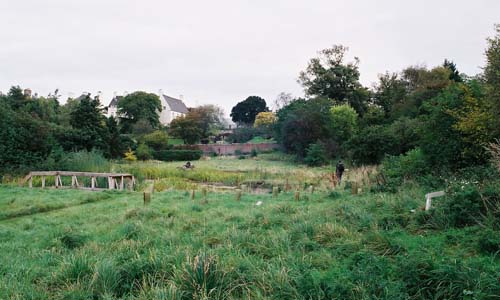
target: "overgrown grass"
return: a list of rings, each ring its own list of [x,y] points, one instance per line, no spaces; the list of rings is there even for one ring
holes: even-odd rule
[[[422,225],[418,211],[423,207],[425,191],[415,185],[397,193],[368,193],[366,188],[361,194],[354,195],[348,190],[302,189],[299,200],[295,200],[295,191],[281,192],[277,195],[244,193],[238,202],[235,191],[219,192],[208,190],[205,198],[199,190],[191,200],[191,192],[175,189],[155,193],[149,206],[144,207],[141,192],[115,192],[93,193],[76,190],[32,189],[3,186],[0,190],[0,211],[15,212],[38,201],[49,206],[70,203],[61,209],[0,220],[0,299],[496,299],[500,294],[500,262],[498,254],[498,231],[477,225],[460,228],[433,229]],[[331,170],[296,167],[287,162],[217,160],[203,162],[200,174],[178,175],[173,163],[156,166],[163,175],[194,181],[206,175],[209,181],[234,167],[236,175],[251,181],[255,168],[269,180],[285,180],[280,176],[304,176],[308,180]],[[146,174],[142,168],[155,168],[154,163],[118,166]],[[102,201],[83,201],[94,194]],[[351,170],[353,175],[364,172]]]

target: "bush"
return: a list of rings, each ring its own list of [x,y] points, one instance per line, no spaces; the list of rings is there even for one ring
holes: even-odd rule
[[[162,150],[164,151],[159,151],[154,154],[154,158],[159,160],[166,161],[187,161],[198,160],[200,159],[202,155],[202,151],[200,150]]]
[[[153,157],[151,149],[147,144],[141,143],[138,147],[136,151],[136,155],[138,159],[143,160],[148,160],[152,158]]]
[[[325,148],[321,143],[315,143],[317,144],[312,144],[307,148],[306,152],[306,156],[304,160],[305,163],[310,166],[319,166],[324,165],[328,162],[327,155]]]
[[[406,180],[415,180],[422,183],[421,178],[425,178],[431,170],[421,150],[418,148],[410,151],[403,155],[386,157],[382,162],[382,167],[381,172],[384,177],[383,188],[384,190],[393,191]]]
[[[159,151],[167,149],[168,145],[168,135],[163,131],[157,130],[153,132],[142,137],[142,142],[150,148],[154,150],[155,151]]]
[[[104,172],[109,172],[111,167],[109,162],[100,151],[92,150],[94,151],[65,152],[60,148],[56,147],[51,153],[47,159],[42,165],[41,168],[48,170],[69,171]]]
[[[487,254],[491,254],[500,253],[500,232],[496,232],[490,229],[489,229],[482,232],[480,237],[478,241],[478,249],[483,253]]]
[[[240,127],[234,129],[232,134],[228,136],[226,140],[231,143],[245,143],[249,141],[253,138],[262,134],[263,130],[259,128],[249,127]]]

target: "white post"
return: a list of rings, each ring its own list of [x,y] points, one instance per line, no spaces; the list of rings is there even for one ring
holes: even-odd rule
[[[431,207],[432,202],[432,198],[444,196],[445,194],[445,192],[443,191],[439,191],[437,192],[429,193],[425,195],[426,199],[426,203],[425,208],[426,211],[430,209]]]

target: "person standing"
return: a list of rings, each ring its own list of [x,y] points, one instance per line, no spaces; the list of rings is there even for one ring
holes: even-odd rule
[[[339,185],[341,182],[342,176],[344,172],[345,168],[343,163],[340,159],[336,165],[336,175]]]

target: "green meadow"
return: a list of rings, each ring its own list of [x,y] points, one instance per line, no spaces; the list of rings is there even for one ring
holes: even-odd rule
[[[395,193],[373,193],[368,190],[376,169],[348,170],[346,180],[350,183],[333,188],[327,178],[332,168],[310,168],[294,164],[281,155],[270,154],[241,160],[217,158],[195,162],[196,170],[186,171],[178,169],[179,163],[161,163],[113,164],[112,170],[133,172],[140,179],[156,179],[155,192],[149,205],[144,206],[140,183],[134,192],[105,191],[97,192],[67,189],[63,190],[19,187],[11,184],[0,187],[0,299],[498,299],[500,295],[500,260],[497,253],[487,251],[485,238],[495,238],[491,234],[485,235],[483,227],[446,228],[427,222],[423,210],[425,189],[409,183]],[[353,194],[352,182],[359,182],[361,189]],[[248,187],[238,199],[239,188],[242,184]],[[275,196],[270,191],[274,185],[281,191]],[[435,211],[440,210],[439,197],[435,202]]]

